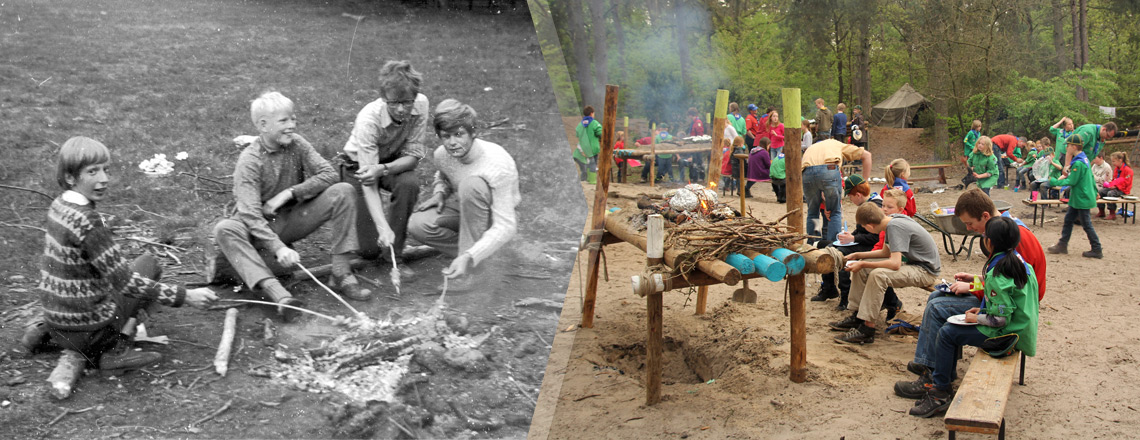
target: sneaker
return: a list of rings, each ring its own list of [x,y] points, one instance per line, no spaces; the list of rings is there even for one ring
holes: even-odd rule
[[[162,358],[161,353],[142,351],[135,351],[128,349],[105,354],[101,358],[99,362],[99,369],[113,371],[120,373],[129,370],[138,369],[159,362]]]
[[[1091,251],[1086,251],[1082,253],[1082,256],[1087,258],[1091,258],[1102,259],[1103,255],[1101,250],[1089,250]]]
[[[832,322],[828,324],[831,329],[837,331],[845,331],[858,328],[864,321],[856,317],[857,314],[852,314],[840,321]]]
[[[930,368],[922,364],[911,361],[907,365],[907,371],[920,376],[927,374],[931,372]]]
[[[1046,249],[1049,254],[1067,254],[1067,243],[1058,243]]]
[[[841,342],[861,345],[873,343],[876,331],[872,328],[865,325],[859,325],[859,328],[854,328],[841,335],[835,337],[835,340]]]
[[[372,296],[372,290],[361,287],[359,282],[352,273],[342,278],[335,275],[330,275],[330,287],[337,290],[344,297],[357,301],[368,301]]]
[[[951,392],[936,389],[931,387],[917,403],[909,410],[909,414],[920,417],[928,418],[946,411],[950,405],[952,396]]]
[[[923,374],[914,381],[898,381],[894,386],[894,390],[895,394],[901,397],[911,399],[922,399],[933,387],[932,380],[929,374]]]

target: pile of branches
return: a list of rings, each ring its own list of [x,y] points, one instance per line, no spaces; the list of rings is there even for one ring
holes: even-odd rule
[[[678,273],[687,274],[696,269],[699,261],[716,260],[723,261],[729,254],[750,251],[760,252],[781,247],[789,248],[796,242],[809,237],[807,235],[797,232],[789,225],[781,223],[791,212],[772,222],[764,222],[755,218],[750,212],[745,216],[715,222],[699,221],[691,221],[670,228],[665,239],[665,248],[685,249],[687,258],[677,266]]]

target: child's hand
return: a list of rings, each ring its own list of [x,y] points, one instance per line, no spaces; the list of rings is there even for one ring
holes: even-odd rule
[[[442,213],[445,206],[444,202],[445,198],[442,193],[435,193],[427,200],[422,202],[415,208],[415,212],[424,211],[428,209],[435,208],[438,213]]]
[[[976,307],[972,308],[965,312],[965,316],[964,318],[965,322],[970,323],[978,323],[978,314],[981,309]]]
[[[383,248],[390,247],[394,243],[395,237],[394,231],[387,224],[382,226],[378,226],[378,232],[377,243],[379,247]]]
[[[291,268],[300,262],[299,254],[294,250],[286,246],[279,249],[281,250],[276,251],[275,256],[278,262],[284,267]]]
[[[187,290],[184,302],[196,308],[204,309],[210,306],[218,299],[215,293],[211,289],[203,287],[204,288],[199,288]]]
[[[970,294],[970,283],[968,282],[958,281],[951,284],[949,288],[954,294],[961,295]]]
[[[849,272],[856,272],[862,269],[866,263],[862,261],[857,260],[855,261],[848,261],[844,269]]]
[[[966,273],[956,273],[953,278],[957,281],[967,282],[967,283],[971,282],[974,278],[973,274]]]

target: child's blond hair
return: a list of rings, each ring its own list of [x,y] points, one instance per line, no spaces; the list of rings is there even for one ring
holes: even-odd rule
[[[974,130],[979,130],[982,128],[982,124],[980,120],[973,120],[971,125],[971,129]]]
[[[71,189],[72,185],[68,182],[67,177],[77,178],[79,173],[87,166],[109,162],[111,157],[109,150],[105,145],[94,139],[82,136],[76,136],[67,140],[59,150],[57,162],[57,183],[65,190]]]
[[[906,179],[910,173],[910,168],[909,164],[905,159],[897,158],[889,164],[885,171],[885,178],[888,185],[893,185],[896,178],[901,178]]]
[[[735,147],[739,147],[743,146],[745,142],[745,138],[742,136],[738,136],[732,140],[732,146]]]
[[[252,121],[256,126],[262,118],[277,111],[294,108],[294,102],[277,91],[269,91],[262,94],[251,102],[251,117]]]
[[[993,156],[993,147],[991,138],[987,136],[980,136],[975,144],[975,152],[980,152],[986,156]]]
[[[884,194],[884,199],[890,199],[894,201],[896,206],[900,213],[904,211],[907,204],[908,199],[905,192],[900,189],[894,188],[887,190]]]
[[[846,105],[843,103],[839,103],[837,106],[837,111],[840,112],[844,112],[846,109]]]
[[[1120,160],[1123,165],[1129,166],[1128,160],[1127,153],[1123,151],[1119,151],[1112,153],[1110,157],[1111,159]]]

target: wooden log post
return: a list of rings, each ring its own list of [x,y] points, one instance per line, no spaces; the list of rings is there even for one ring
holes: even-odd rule
[[[630,158],[625,159],[619,168],[619,173],[618,182],[623,184],[627,182],[629,164]],[[626,145],[631,145],[631,135],[629,131],[629,117],[626,115],[623,119],[623,129]]]
[[[652,160],[650,164],[650,171],[649,176],[651,188],[655,188],[656,178],[656,169],[657,165],[656,146],[657,141],[656,130],[656,123],[653,123],[651,127],[650,135],[651,143],[651,150]]]
[[[702,315],[706,313],[708,290],[708,285],[698,286],[697,294],[696,307],[695,314]]]
[[[738,190],[740,202],[740,210],[741,214],[746,214],[746,201],[745,193],[746,189],[745,182],[746,182],[747,160],[749,155],[745,153],[746,154],[733,154],[739,161],[739,173],[738,180],[739,190]]]
[[[615,85],[606,85],[602,142],[599,154],[597,179],[594,202],[591,213],[591,231],[588,235],[587,248],[589,252],[588,256],[587,283],[583,305],[581,327],[592,328],[595,309],[601,254],[601,244],[606,214],[607,197],[609,188],[610,170],[613,160],[613,148],[614,130],[616,122],[616,111],[619,87]]]
[[[790,379],[797,384],[807,381],[806,356],[806,331],[805,274],[802,273],[788,278],[790,310]],[[802,175],[802,151],[794,146],[785,149],[787,196],[787,209],[790,214],[787,221],[794,231],[802,233],[805,231],[803,201],[804,193]],[[786,121],[798,122],[785,125],[785,139],[799,139],[801,134],[800,124],[801,116],[800,88],[786,88],[782,90],[783,106],[783,114]]]
[[[663,292],[655,290],[646,294],[647,316],[646,397],[646,405],[653,405],[661,401],[661,388],[663,365]],[[655,266],[663,263],[664,235],[664,218],[660,215],[650,215],[647,221],[647,266]]]
[[[712,144],[710,148],[711,153],[707,175],[707,183],[704,184],[715,189],[715,185],[719,185],[723,157],[722,150],[722,145],[725,125],[727,124],[727,103],[729,95],[727,90],[718,90],[716,96],[715,112],[716,118],[712,125]]]
[[[58,400],[62,400],[68,398],[71,394],[77,381],[82,375],[86,364],[86,360],[84,356],[78,352],[65,349],[61,354],[57,364],[48,378],[51,388],[50,393],[52,397]]]

